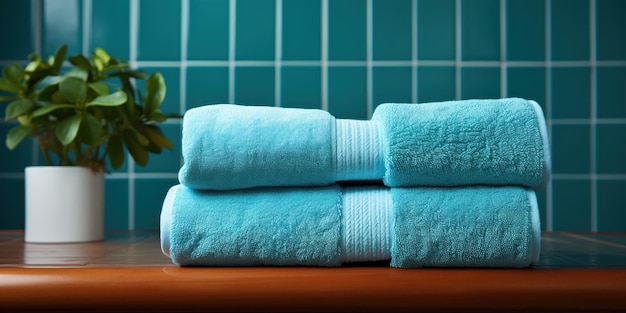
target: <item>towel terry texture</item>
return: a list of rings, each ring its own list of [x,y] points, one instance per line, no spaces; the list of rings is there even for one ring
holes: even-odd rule
[[[519,187],[413,188],[389,188],[380,186],[340,187],[336,185],[324,187],[292,188],[257,188],[227,192],[213,191],[201,191],[178,185],[170,189],[161,214],[162,249],[175,263],[184,266],[242,266],[265,265],[310,266],[338,266],[345,262],[391,260],[391,266],[404,268],[453,266],[506,267],[525,267],[537,261],[539,245],[539,224],[535,192]]]
[[[535,102],[517,98],[492,100],[471,100],[416,104],[382,104],[376,108],[371,121],[342,120],[320,110],[230,105],[208,105],[186,111],[183,122],[182,149],[184,164],[179,173],[180,182],[192,188],[211,190],[228,190],[258,187],[289,186],[324,186],[340,181],[369,180],[382,180],[388,187],[434,186],[454,186],[484,184],[493,185],[517,185],[533,188],[539,187],[549,179],[550,160],[544,116]]]

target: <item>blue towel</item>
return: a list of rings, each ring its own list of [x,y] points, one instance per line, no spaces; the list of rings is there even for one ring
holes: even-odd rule
[[[516,187],[462,187],[449,189],[441,188],[391,188],[391,194],[393,206],[391,249],[391,266],[403,268],[430,267],[527,267],[539,258],[540,230],[536,196],[534,192]]]
[[[179,173],[179,179],[182,184],[195,189],[222,190],[280,186],[322,186],[341,181],[383,180],[390,187],[413,186],[452,186],[481,184],[498,185],[520,185],[537,189],[548,180],[550,171],[550,158],[544,117],[539,106],[534,101],[512,98],[495,100],[471,100],[421,104],[383,104],[377,107],[371,121],[336,119],[327,112],[318,110],[231,105],[208,105],[186,111],[183,122],[182,149],[184,163]]]
[[[386,185],[391,187],[412,186],[453,186],[483,184],[494,185],[520,185],[538,189],[548,181],[550,174],[550,158],[547,134],[544,116],[537,102],[516,98],[495,100],[471,100],[416,104],[383,104],[377,107],[373,115],[373,120],[380,121],[384,128],[384,156],[386,171],[383,180]]]
[[[513,267],[528,266],[537,261],[540,235],[536,199],[533,192],[516,187],[473,187],[454,189],[421,187],[398,189],[377,186],[285,188],[256,188],[233,191],[201,191],[178,185],[171,188],[164,202],[161,217],[161,245],[164,253],[172,258],[174,263],[184,266],[254,266],[258,265],[321,266],[337,266],[349,262],[390,261],[394,267],[455,266]]]

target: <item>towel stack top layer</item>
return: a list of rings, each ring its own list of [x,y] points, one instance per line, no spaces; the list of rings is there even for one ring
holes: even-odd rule
[[[383,178],[385,185],[392,187],[413,186],[452,186],[481,184],[492,185],[520,185],[533,188],[540,188],[549,180],[551,170],[548,137],[544,117],[540,107],[536,102],[518,98],[493,100],[471,100],[416,104],[382,104],[375,109],[372,119],[382,123],[385,135],[384,154],[386,172]]]
[[[323,186],[342,181],[367,180],[382,180],[388,187],[494,185],[517,185],[538,189],[550,179],[550,156],[544,116],[537,102],[517,98],[491,100],[470,100],[417,104],[383,103],[375,109],[372,120],[366,121],[336,119],[327,112],[321,110],[232,105],[208,105],[187,111],[183,120],[182,150],[184,163],[179,173],[179,182],[191,188],[207,190],[229,190],[259,187],[294,186]]]

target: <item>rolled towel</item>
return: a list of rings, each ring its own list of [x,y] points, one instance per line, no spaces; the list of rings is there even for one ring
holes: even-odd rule
[[[452,266],[523,267],[536,263],[539,256],[539,220],[534,192],[516,187],[418,188],[391,189],[380,186],[293,188],[257,188],[225,192],[196,190],[180,185],[171,188],[164,202],[161,217],[161,246],[164,253],[180,266],[246,266],[269,265],[296,266],[337,266],[349,262],[388,261],[395,267]]]
[[[213,190],[227,190],[257,187],[290,186],[326,186],[340,181],[381,180],[389,187],[414,186],[453,186],[483,184],[496,185],[520,185],[532,188],[540,188],[550,177],[550,158],[545,120],[537,102],[516,98],[493,100],[470,100],[420,104],[383,104],[377,107],[371,121],[336,119],[327,112],[320,110],[232,105],[208,105],[186,111],[183,122],[182,149],[184,163],[178,175],[182,184],[196,189]]]
[[[377,107],[371,119],[381,122],[384,129],[384,159],[386,172],[383,178],[385,185],[392,187],[413,186],[451,186],[481,184],[496,185],[520,185],[533,188],[540,188],[549,180],[551,163],[545,119],[540,107],[536,102],[517,98],[495,100],[471,100],[418,104],[383,104]]]

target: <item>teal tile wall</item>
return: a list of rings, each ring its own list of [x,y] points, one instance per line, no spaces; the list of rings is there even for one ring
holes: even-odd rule
[[[230,103],[325,109],[340,118],[367,119],[381,102],[424,102],[472,98],[523,97],[539,101],[546,115],[552,144],[554,180],[538,193],[543,229],[557,231],[626,231],[626,101],[622,94],[626,87],[626,0],[198,0],[0,0],[0,67],[13,62],[24,63],[29,52],[52,53],[60,43],[68,43],[70,53],[86,53],[99,46],[143,69],[163,72],[168,88],[164,110],[181,113],[187,109],[210,103]],[[167,189],[177,182],[177,170],[180,166],[180,120],[169,120],[162,127],[174,144],[174,150],[151,156],[150,164],[144,168],[127,159],[122,167],[106,177],[105,225],[107,229],[157,229],[160,205]],[[12,152],[0,144],[0,229],[18,229],[24,226],[23,167],[44,162],[31,140]],[[0,138],[13,124],[0,119]]]

